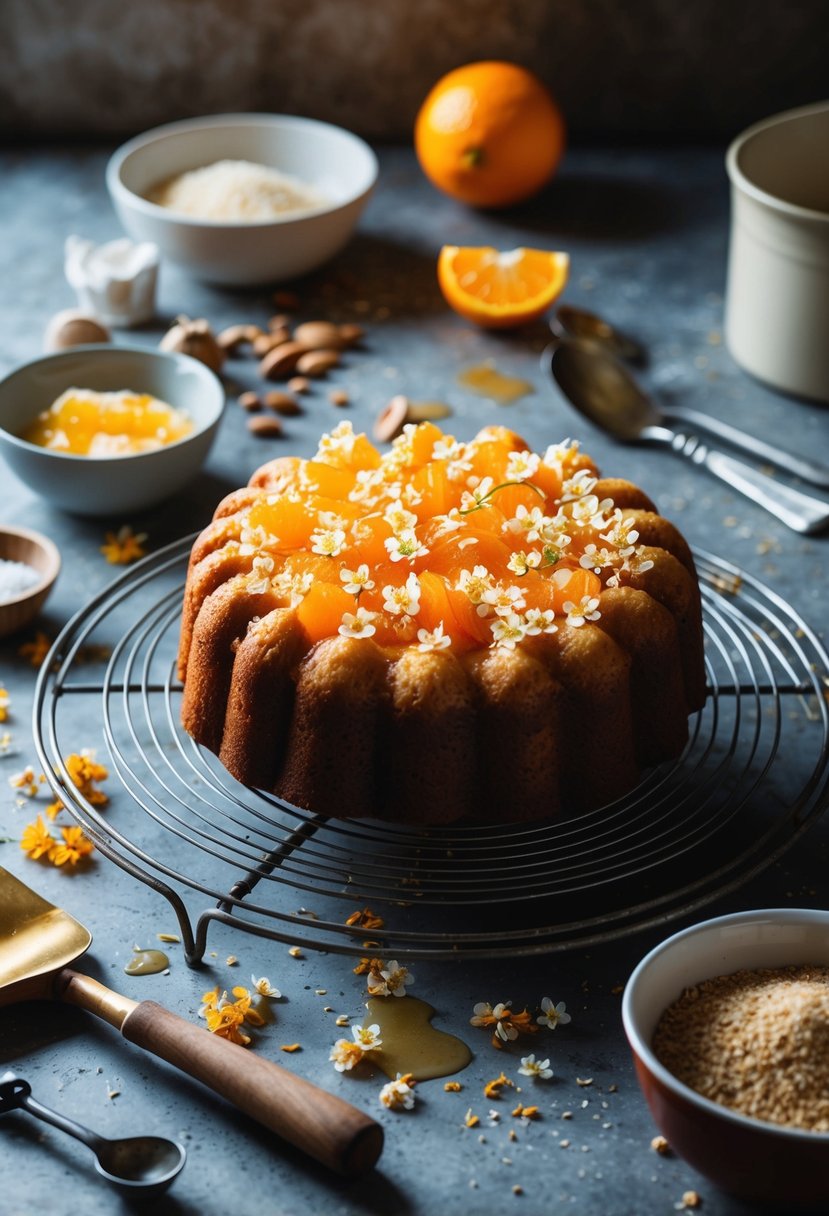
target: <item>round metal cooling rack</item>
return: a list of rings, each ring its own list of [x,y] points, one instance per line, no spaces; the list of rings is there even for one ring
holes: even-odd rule
[[[817,818],[829,800],[829,659],[814,634],[778,595],[725,561],[697,551],[704,610],[709,699],[693,721],[690,742],[679,761],[650,771],[634,792],[598,811],[551,823],[418,829],[378,822],[325,819],[235,782],[212,755],[197,747],[179,725],[180,686],[174,673],[183,583],[192,538],[185,538],[131,568],[70,621],[56,641],[37,684],[34,719],[37,752],[51,785],[104,855],[164,896],[176,912],[188,962],[197,963],[205,953],[210,924],[218,920],[274,940],[341,953],[431,958],[541,953],[600,942],[685,914],[737,887],[775,859]],[[101,730],[121,786],[102,814],[71,782],[64,758]],[[379,929],[344,924],[350,913],[369,907],[383,919]]]

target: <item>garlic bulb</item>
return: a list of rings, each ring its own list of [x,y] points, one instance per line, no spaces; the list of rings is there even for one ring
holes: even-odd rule
[[[54,352],[80,345],[111,342],[110,331],[94,317],[77,309],[67,309],[59,312],[52,317],[46,328],[44,336],[44,348],[46,352]]]
[[[203,319],[192,320],[182,315],[177,318],[175,323],[161,340],[159,347],[163,350],[186,354],[200,361],[216,373],[220,372],[225,359],[225,352],[219,344],[207,320]]]

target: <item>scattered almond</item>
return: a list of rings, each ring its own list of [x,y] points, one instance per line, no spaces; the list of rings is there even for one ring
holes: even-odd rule
[[[268,329],[273,331],[290,328],[291,323],[291,318],[289,314],[283,313],[279,313],[269,318],[267,325]]]
[[[253,391],[246,391],[241,394],[238,399],[238,404],[244,409],[252,412],[260,409],[262,405],[262,401],[257,393]]]
[[[331,404],[339,407],[343,407],[349,405],[349,395],[344,389],[334,389],[329,392],[329,400]]]
[[[288,340],[290,336],[285,330],[285,336],[282,335],[282,331],[273,331],[275,332],[265,333],[258,336],[253,343],[253,352],[257,357],[262,358],[275,348]]]
[[[302,394],[307,393],[310,389],[310,382],[306,377],[300,376],[295,376],[289,380],[287,386],[290,392],[297,394]]]
[[[359,325],[352,323],[344,323],[339,326],[339,333],[341,341],[348,347],[361,341],[364,335],[364,331]]]
[[[314,349],[301,354],[297,359],[294,365],[300,374],[311,377],[323,376],[340,362],[339,354],[336,350],[328,349]],[[301,345],[298,343],[290,343],[286,346]]]
[[[252,344],[262,333],[258,326],[250,324],[238,324],[226,328],[217,335],[217,343],[228,353],[236,350],[239,346]]]
[[[315,350],[341,350],[346,344],[346,340],[343,336],[339,326],[327,321],[310,321],[301,324],[295,329],[294,336],[295,340],[302,342],[309,348]]]
[[[300,342],[294,341],[279,344],[273,349],[261,360],[259,370],[262,377],[268,379],[281,379],[293,372],[301,358],[308,353],[308,348]]]
[[[249,431],[258,437],[263,438],[275,438],[280,437],[283,433],[282,425],[278,418],[264,415],[254,415],[249,419],[247,424]]]
[[[657,1135],[650,1141],[650,1149],[660,1155],[670,1155],[670,1146],[668,1141],[663,1135]]]
[[[374,424],[373,433],[374,438],[381,442],[389,442],[400,434],[408,416],[409,403],[408,398],[403,395],[395,395],[387,404],[379,414]]]
[[[264,394],[263,402],[267,407],[284,416],[295,416],[303,413],[302,408],[293,396],[289,393],[276,390],[272,390]]]

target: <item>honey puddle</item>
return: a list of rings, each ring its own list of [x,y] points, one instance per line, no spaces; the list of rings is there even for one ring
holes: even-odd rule
[[[472,366],[459,373],[457,377],[458,383],[485,397],[492,399],[501,404],[510,404],[522,397],[535,391],[532,382],[500,373],[491,359],[481,364]]]
[[[435,1014],[434,1008],[418,998],[406,996],[402,997],[370,998],[366,1004],[368,1013],[363,1025],[379,1025],[382,1047],[371,1053],[371,1060],[392,1080],[399,1074],[411,1073],[415,1080],[421,1081],[450,1075],[460,1071],[470,1063],[472,1054],[468,1047],[457,1037],[432,1027],[430,1020]]]
[[[140,950],[136,949],[131,960],[125,965],[124,970],[128,975],[150,975],[160,973],[169,967],[169,958],[164,952],[154,949]]]

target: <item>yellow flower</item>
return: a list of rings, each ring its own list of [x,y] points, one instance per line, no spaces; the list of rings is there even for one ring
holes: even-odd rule
[[[45,633],[38,631],[33,640],[25,643],[19,647],[18,653],[24,658],[28,658],[32,666],[38,668],[42,665],[51,647],[51,641]]]
[[[0,722],[3,722],[7,720],[9,707],[11,703],[10,697],[8,691],[4,688],[0,686]]]
[[[486,1083],[484,1087],[484,1096],[490,1100],[496,1099],[502,1097],[502,1089],[505,1087],[514,1087],[514,1082],[505,1075],[502,1071],[498,1077]]]
[[[415,1102],[414,1088],[416,1083],[411,1073],[407,1073],[384,1085],[379,1094],[379,1102],[390,1110],[413,1109]]]
[[[100,551],[104,554],[108,562],[115,564],[128,564],[146,554],[142,544],[147,540],[147,533],[134,534],[128,525],[124,525],[117,533],[106,532],[105,544],[100,547]]]
[[[83,833],[81,828],[77,826],[61,827],[63,843],[57,842],[48,857],[54,865],[59,866],[69,863],[74,866],[84,857],[93,851],[94,845]]]
[[[43,780],[43,776],[37,777],[32,766],[30,765],[19,773],[12,775],[9,779],[9,785],[14,789],[20,790],[22,794],[30,798],[35,797],[38,792],[38,785]]]
[[[239,1045],[246,1046],[251,1042],[250,1036],[246,1035],[242,1029],[245,1019],[244,1013],[238,1009],[235,1003],[228,1003],[219,1008],[209,1008],[206,1012],[207,1027],[210,1032],[218,1036],[223,1037]]]
[[[346,919],[345,924],[348,926],[356,926],[370,930],[384,927],[384,920],[381,916],[374,914],[370,908],[366,908],[354,912]]]
[[[373,972],[379,973],[385,965],[382,959],[375,958],[361,958],[358,963],[353,969],[353,973],[357,975],[366,974]]]
[[[21,848],[32,860],[38,860],[46,854],[47,858],[56,844],[40,814],[37,819],[25,828],[20,843]]]

